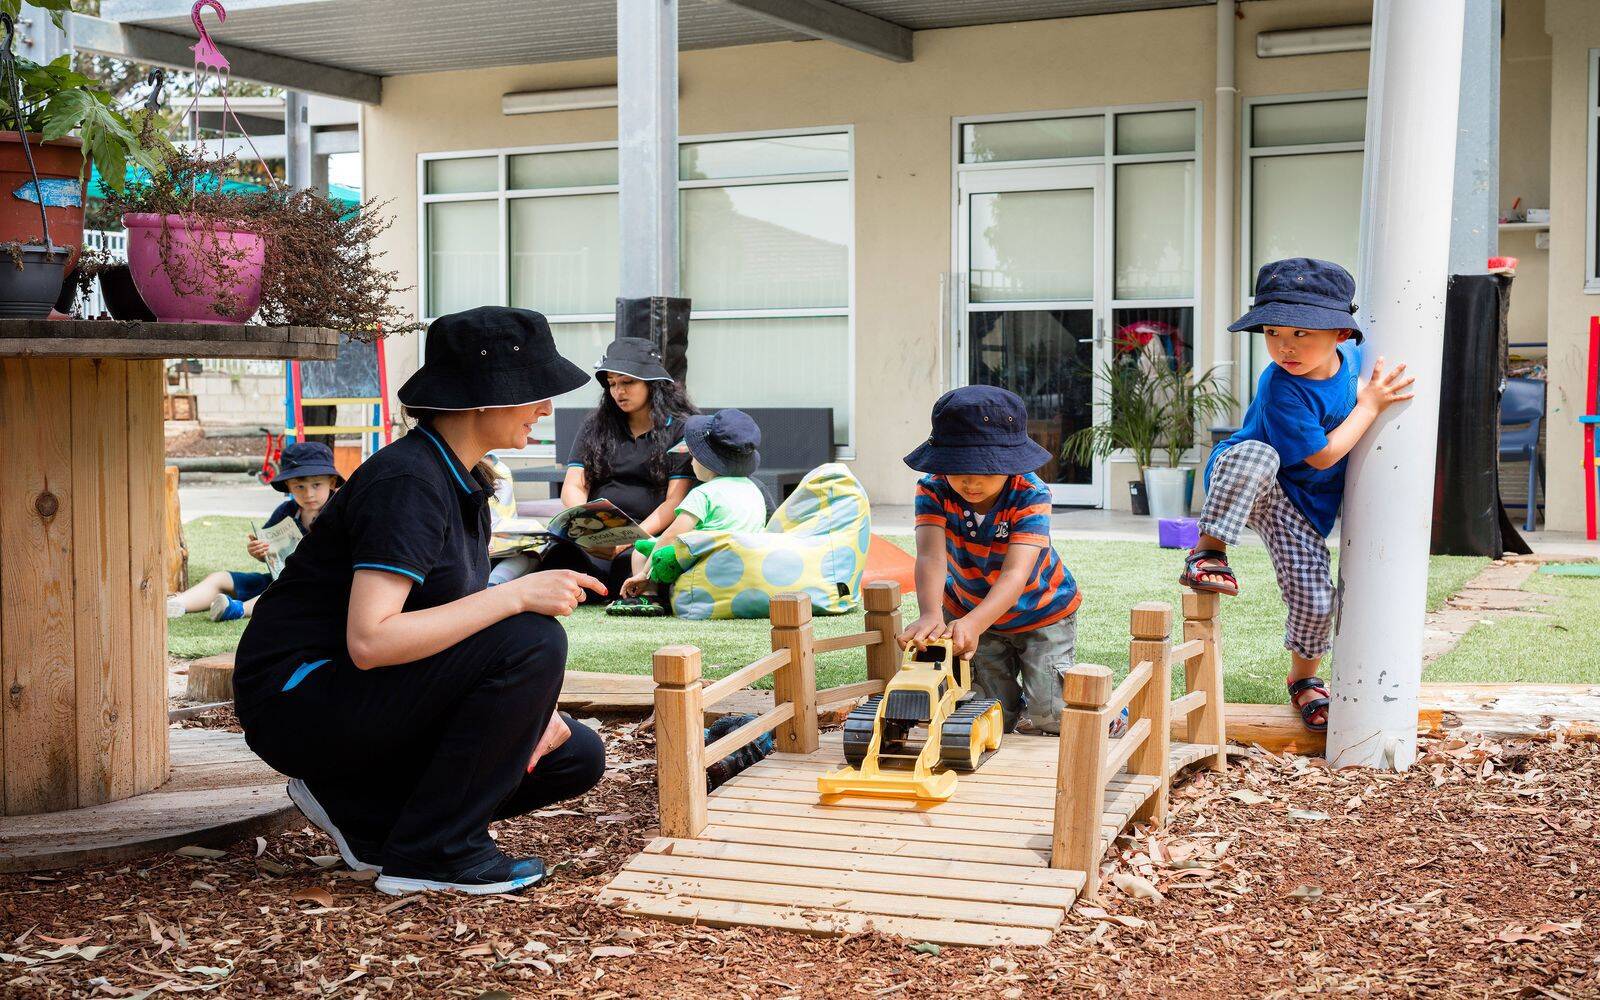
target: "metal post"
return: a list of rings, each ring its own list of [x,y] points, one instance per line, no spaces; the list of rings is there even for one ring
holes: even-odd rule
[[[1248,370],[1236,362],[1238,335],[1226,328],[1233,318],[1233,304],[1237,286],[1235,279],[1236,248],[1234,236],[1235,216],[1234,202],[1237,88],[1235,84],[1235,0],[1216,0],[1216,35],[1214,216],[1214,277],[1212,301],[1213,365],[1232,367],[1226,376],[1237,400],[1245,399]]]
[[[1487,260],[1498,252],[1498,211],[1501,0],[1466,0],[1454,183],[1454,212],[1451,237],[1450,270],[1452,274],[1486,274]]]
[[[618,61],[619,206],[621,242],[620,295],[626,299],[675,295],[677,288],[677,0],[617,0]]]
[[[1392,364],[1403,360],[1416,378],[1416,399],[1390,409],[1350,454],[1339,568],[1339,621],[1334,643],[1333,693],[1326,754],[1333,767],[1357,765],[1404,770],[1414,762],[1443,342],[1465,0],[1440,0],[1422,5],[1403,0],[1375,0],[1368,100],[1365,206],[1359,286],[1368,341],[1364,354],[1366,367],[1381,354]]]
[[[285,167],[285,182],[290,189],[297,190],[313,186],[312,169],[311,135],[306,94],[295,91],[286,91],[284,119],[286,144]]]

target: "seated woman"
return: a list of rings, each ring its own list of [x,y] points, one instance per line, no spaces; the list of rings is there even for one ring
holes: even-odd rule
[[[534,422],[551,412],[550,398],[583,385],[587,375],[558,354],[544,316],[526,310],[486,307],[441,317],[428,329],[425,362],[397,394],[416,428],[363,463],[333,498],[258,604],[238,648],[234,680],[237,712],[250,747],[274,768],[290,776],[289,795],[310,820],[331,836],[349,867],[380,872],[377,889],[393,894],[440,888],[478,894],[518,891],[544,877],[540,860],[503,855],[489,834],[488,824],[582,794],[604,775],[604,751],[598,735],[555,712],[566,661],[566,634],[555,617],[571,614],[584,590],[605,594],[601,582],[570,569],[539,572],[487,589],[492,477],[481,462],[491,449],[525,447]]]
[[[608,499],[654,537],[671,525],[676,510],[696,481],[688,455],[671,453],[683,438],[685,420],[696,412],[683,387],[670,377],[653,342],[642,338],[621,338],[610,344],[594,375],[604,391],[601,401],[580,429],[569,462],[560,500],[568,508],[597,499]],[[598,575],[613,596],[633,571],[630,546],[619,546],[606,557],[592,557],[573,544],[557,543],[540,558],[541,569],[564,568]],[[490,582],[498,583],[533,568],[531,559],[513,557],[496,566]]]

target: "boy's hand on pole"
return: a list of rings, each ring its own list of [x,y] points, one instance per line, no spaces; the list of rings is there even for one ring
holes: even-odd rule
[[[1410,391],[1416,379],[1405,375],[1406,365],[1398,362],[1392,370],[1384,371],[1385,357],[1379,356],[1374,363],[1369,380],[1358,392],[1358,404],[1365,404],[1379,413],[1396,403],[1412,399],[1415,395]]]
[[[931,641],[949,637],[950,631],[941,614],[937,613],[929,615],[925,614],[919,618],[897,636],[897,641],[902,650],[914,646],[922,649]]]

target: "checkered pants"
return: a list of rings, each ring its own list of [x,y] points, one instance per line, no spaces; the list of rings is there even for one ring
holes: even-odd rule
[[[1335,591],[1330,572],[1330,556],[1326,541],[1287,497],[1276,479],[1281,459],[1273,448],[1261,441],[1242,441],[1227,448],[1216,460],[1199,527],[1200,532],[1233,545],[1248,525],[1265,540],[1287,610],[1285,647],[1293,653],[1313,659],[1323,656],[1330,646],[1335,604]]]

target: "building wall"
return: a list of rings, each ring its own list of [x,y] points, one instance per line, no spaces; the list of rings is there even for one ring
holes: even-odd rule
[[[1584,293],[1586,214],[1593,210],[1587,188],[1587,152],[1588,50],[1600,47],[1600,5],[1590,0],[1546,0],[1546,28],[1552,44],[1550,119],[1550,195],[1552,220],[1548,278],[1550,393],[1547,404],[1548,452],[1547,518],[1550,529],[1580,530],[1583,522],[1583,476],[1593,474],[1581,459],[1582,439],[1576,419],[1584,410],[1585,374],[1589,317],[1600,312],[1600,296]]]
[[[837,125],[854,126],[855,229],[856,471],[879,502],[907,503],[913,478],[900,458],[927,434],[928,409],[944,386],[939,366],[940,275],[951,267],[951,118],[960,116],[1180,101],[1202,101],[1205,122],[1199,174],[1202,209],[1200,308],[1195,327],[1201,365],[1213,360],[1214,331],[1237,313],[1235,300],[1217,309],[1211,299],[1215,130],[1214,9],[1199,8],[918,32],[915,62],[897,65],[821,41],[682,52],[680,59],[680,132],[685,135]],[[1552,347],[1571,366],[1592,300],[1581,295],[1584,150],[1581,122],[1587,48],[1600,43],[1600,5],[1588,0],[1549,0],[1549,25],[1574,25],[1551,51],[1538,0],[1507,0],[1501,194],[1540,205],[1547,177],[1554,217],[1549,283],[1551,324],[1567,323]],[[363,113],[364,190],[389,202],[396,221],[382,243],[407,284],[418,283],[417,158],[418,153],[610,140],[616,136],[613,110],[505,117],[498,108],[504,92],[609,84],[615,80],[613,59],[388,78],[383,104]],[[1371,0],[1265,0],[1241,3],[1235,32],[1238,97],[1363,89],[1367,79],[1367,52],[1259,59],[1254,40],[1259,31],[1369,21]],[[1503,248],[1524,258],[1511,313],[1517,339],[1543,339],[1542,254],[1519,234]],[[1564,476],[1551,465],[1551,504],[1566,527],[1582,516],[1574,462]],[[1558,375],[1552,402],[1551,454],[1577,454],[1570,413],[1558,409],[1572,382]],[[417,365],[415,348],[398,343],[388,352],[395,386]],[[1113,505],[1126,506],[1128,468],[1114,468],[1110,492]],[[1560,166],[1549,172],[1546,151]]]

